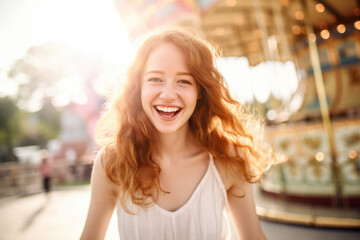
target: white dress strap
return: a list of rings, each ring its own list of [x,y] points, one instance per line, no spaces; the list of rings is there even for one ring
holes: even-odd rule
[[[227,203],[227,194],[225,186],[222,180],[218,171],[214,162],[213,157],[211,153],[209,153],[210,157],[210,164],[212,168],[217,181],[218,181],[219,185],[220,185],[224,195],[226,201]]]
[[[225,209],[223,210],[225,227],[227,229],[227,233],[226,236],[223,236],[223,239],[229,240],[234,239],[233,236],[235,236],[232,224],[231,223],[229,216],[229,208],[228,203],[227,192],[224,184],[218,171],[214,162],[214,160],[212,155],[209,151],[210,159],[210,165],[213,170],[213,172],[218,183],[220,187],[222,192],[223,192]]]

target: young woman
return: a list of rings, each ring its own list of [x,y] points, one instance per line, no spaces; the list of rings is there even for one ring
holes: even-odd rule
[[[239,239],[265,239],[255,209],[251,183],[258,181],[266,167],[275,159],[271,149],[260,141],[260,125],[251,116],[246,114],[240,104],[232,99],[222,77],[214,65],[214,52],[208,43],[190,33],[180,30],[167,30],[150,36],[141,45],[127,75],[127,83],[116,99],[110,101],[97,127],[98,138],[105,145],[95,159],[91,181],[92,189],[91,200],[88,215],[81,239],[103,239],[111,216],[116,206],[117,211],[120,239],[195,239],[230,239],[229,218],[233,221]]]

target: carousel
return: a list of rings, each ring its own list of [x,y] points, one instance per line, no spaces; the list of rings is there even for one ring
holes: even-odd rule
[[[168,1],[164,0],[150,1],[134,1],[114,0],[119,14],[128,30],[129,36],[133,39],[150,29],[167,24],[175,24],[199,32],[220,49],[223,57],[218,62],[219,68],[228,82],[231,92],[240,102],[253,106],[266,121],[265,136],[275,149],[287,156],[287,161],[273,167],[267,172],[259,186],[259,197],[274,204],[258,204],[258,214],[263,218],[300,224],[337,227],[360,227],[360,123],[360,2],[356,0],[226,0]],[[313,210],[303,213],[295,209],[300,204],[310,206]],[[322,208],[335,209],[334,217],[322,214]],[[276,202],[288,206],[288,211],[276,211]]]

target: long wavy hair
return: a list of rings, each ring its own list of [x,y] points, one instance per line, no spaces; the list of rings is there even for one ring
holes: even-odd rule
[[[122,88],[122,93],[118,92],[116,98],[109,99],[105,110],[96,127],[95,135],[98,143],[107,145],[102,156],[106,161],[105,167],[107,175],[112,182],[119,186],[118,198],[124,209],[128,212],[127,203],[129,196],[133,203],[145,208],[157,201],[161,189],[159,180],[160,168],[152,157],[151,147],[155,142],[154,136],[156,131],[142,108],[141,99],[141,79],[146,62],[152,51],[162,43],[171,43],[177,45],[183,51],[189,71],[200,86],[200,98],[192,115],[189,120],[189,127],[196,139],[214,156],[214,160],[220,162],[225,168],[227,172],[239,178],[244,177],[249,182],[255,182],[259,181],[264,171],[277,159],[271,148],[262,141],[263,124],[252,113],[248,114],[242,105],[231,97],[223,77],[216,68],[215,60],[218,55],[216,49],[207,42],[194,34],[183,30],[173,29],[155,33],[146,38],[139,47],[135,58],[128,70],[126,83]]]

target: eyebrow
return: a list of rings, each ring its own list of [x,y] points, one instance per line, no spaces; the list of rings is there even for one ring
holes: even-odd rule
[[[152,74],[152,73],[155,74],[164,74],[164,72],[162,71],[152,70],[147,72],[143,75]],[[180,76],[185,76],[183,75],[188,76],[189,76],[193,77],[191,73],[187,72],[179,72],[175,75]]]

